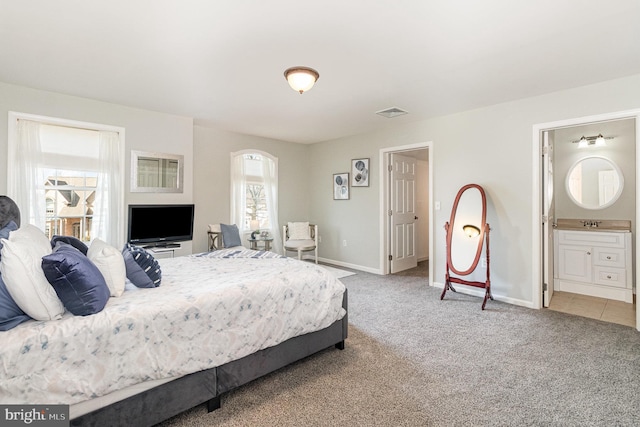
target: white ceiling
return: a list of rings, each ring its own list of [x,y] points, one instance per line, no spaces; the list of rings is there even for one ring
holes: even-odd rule
[[[640,73],[640,0],[399,0],[382,2],[367,0],[235,0],[126,0],[92,1],[70,0],[0,0],[0,81],[194,118],[197,124],[292,142],[311,143],[369,131],[393,124],[413,121]],[[294,64],[316,68],[321,76],[314,88],[301,96],[288,87],[282,72]],[[387,119],[374,112],[394,106],[410,111],[408,115]]]

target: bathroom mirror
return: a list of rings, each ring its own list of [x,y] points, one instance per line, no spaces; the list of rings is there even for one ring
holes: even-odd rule
[[[566,180],[566,187],[568,195],[573,202],[582,208],[596,210],[608,207],[615,203],[622,193],[623,185],[623,176],[619,167],[612,161],[607,158],[599,156],[589,156],[578,160],[569,170]]]
[[[183,161],[184,157],[182,155],[137,151],[131,151],[131,192],[138,192],[167,193],[179,193],[183,192]]]
[[[482,187],[476,184],[469,184],[462,187],[457,194],[451,212],[450,220],[445,224],[447,264],[445,284],[441,297],[442,300],[448,290],[455,291],[451,283],[457,283],[470,286],[485,288],[485,294],[482,306],[483,311],[488,298],[493,299],[490,292],[489,245],[489,226],[486,222],[486,196]],[[450,273],[460,276],[468,276],[476,270],[486,243],[486,248],[485,252],[486,282],[465,280],[459,277],[453,277]]]

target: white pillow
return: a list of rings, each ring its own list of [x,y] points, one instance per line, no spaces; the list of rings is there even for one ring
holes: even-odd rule
[[[307,240],[311,239],[309,229],[309,222],[288,222],[289,236],[289,240]]]
[[[37,320],[52,320],[61,318],[65,310],[63,304],[52,287],[47,280],[42,269],[42,257],[52,252],[51,244],[43,232],[33,225],[28,224],[9,234],[9,239],[4,241],[1,256],[0,270],[7,289],[18,306],[31,317]]]
[[[221,228],[220,224],[209,224],[209,231],[212,232],[221,232]]]
[[[102,274],[108,286],[111,296],[116,297],[121,296],[125,290],[126,270],[124,258],[121,252],[114,247],[101,240],[96,238],[92,242],[87,252],[87,256],[97,267]]]

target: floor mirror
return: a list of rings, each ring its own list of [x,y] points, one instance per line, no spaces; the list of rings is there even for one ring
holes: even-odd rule
[[[449,221],[445,223],[446,237],[446,269],[445,284],[441,297],[441,301],[448,290],[456,292],[453,283],[477,287],[485,289],[482,305],[484,311],[488,299],[493,299],[490,288],[490,263],[489,234],[490,228],[486,221],[486,196],[483,188],[476,184],[467,184],[458,191],[452,209]],[[481,266],[486,268],[486,280],[482,281],[465,279],[475,272],[481,259],[484,251],[484,261]]]

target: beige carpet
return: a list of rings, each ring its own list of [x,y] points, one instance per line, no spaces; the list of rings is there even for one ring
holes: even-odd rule
[[[206,407],[202,405],[164,422],[162,426],[198,427],[203,426],[332,426],[420,426],[429,424],[428,417],[405,389],[410,386],[406,379],[415,378],[416,372],[411,363],[394,354],[392,350],[377,342],[351,325],[345,350],[329,349],[242,387],[222,397],[222,409],[210,413],[206,413]]]

